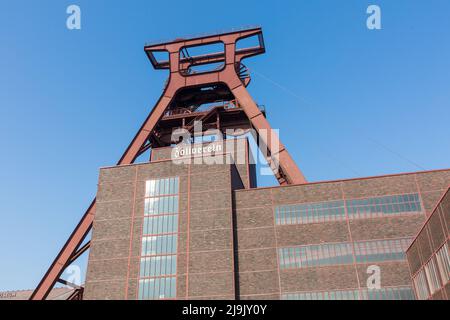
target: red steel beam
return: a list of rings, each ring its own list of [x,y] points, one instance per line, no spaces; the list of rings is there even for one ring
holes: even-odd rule
[[[72,256],[76,251],[90,230],[91,229],[95,210],[95,198],[77,226],[48,270],[32,294],[29,300],[42,300],[46,298],[66,267]]]
[[[72,256],[69,261],[69,265],[70,264],[76,260],[85,252],[90,248],[90,241],[88,241],[85,245],[77,250]]]

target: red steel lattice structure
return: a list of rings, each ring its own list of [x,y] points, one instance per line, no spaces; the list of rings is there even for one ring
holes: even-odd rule
[[[242,30],[187,39],[177,39],[173,41],[145,46],[145,51],[155,69],[168,69],[170,73],[162,95],[116,165],[132,164],[138,157],[151,148],[166,146],[173,142],[167,139],[167,130],[179,126],[190,129],[194,120],[218,119],[214,123],[216,129],[242,126],[247,120],[248,127],[254,129],[262,142],[260,148],[267,147],[268,161],[269,165],[276,163],[280,166],[274,173],[280,185],[306,183],[305,178],[277,136],[258,134],[264,130],[270,132],[271,128],[263,112],[253,100],[246,88],[250,80],[247,70],[242,63],[243,59],[264,53],[265,51],[261,28],[252,28]],[[79,223],[34,291],[30,299],[35,300],[45,299],[57,282],[69,284],[60,278],[65,268],[75,260],[89,248],[90,242],[82,245],[92,226],[95,210],[95,198]],[[226,107],[210,109],[217,113],[207,112],[200,113],[195,111],[198,105],[225,100],[234,101],[237,111]],[[224,51],[190,56],[187,49],[222,43]],[[258,39],[258,45],[237,49],[237,41],[252,37]],[[192,68],[221,63],[221,67],[205,72],[195,72]],[[159,61],[156,56],[161,52],[168,52],[168,60]],[[82,294],[82,288],[74,286],[78,291],[78,299]],[[181,119],[181,123],[173,123],[173,119]],[[184,111],[180,112],[180,103]]]

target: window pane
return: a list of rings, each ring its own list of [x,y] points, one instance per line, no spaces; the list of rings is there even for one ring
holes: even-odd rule
[[[326,203],[313,203],[307,204],[287,205],[275,207],[276,223],[280,225],[283,224],[302,224],[324,222],[329,221],[344,220],[345,216],[344,201],[333,201]]]
[[[379,197],[364,199],[359,199],[347,200],[346,203],[350,219],[380,217],[385,215],[400,214],[412,214],[421,212],[421,207],[418,194],[412,194],[408,195],[399,195]],[[356,212],[359,214],[354,214]]]
[[[178,234],[178,177],[173,178],[169,178],[146,181],[146,185],[144,209],[143,232],[140,268],[140,278],[145,278],[139,280],[138,299],[151,299],[174,298],[176,294],[176,277],[165,277],[176,274],[176,255]]]

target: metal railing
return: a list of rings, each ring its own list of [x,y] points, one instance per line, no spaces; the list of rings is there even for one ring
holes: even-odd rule
[[[164,117],[167,117],[181,115],[186,115],[203,112],[207,112],[213,109],[219,107],[223,107],[225,110],[238,109],[242,108],[237,100],[224,100],[216,102],[205,104],[198,106],[194,106],[193,108],[185,107],[180,107],[167,110],[164,114]],[[266,109],[265,105],[258,105],[259,110],[264,114],[266,114]]]
[[[150,46],[181,40],[192,39],[205,37],[209,37],[223,34],[242,31],[256,29],[262,27],[259,25],[248,25],[246,26],[238,27],[227,29],[219,30],[212,32],[199,33],[195,34],[190,34],[179,37],[168,38],[151,41],[145,43],[145,46]]]

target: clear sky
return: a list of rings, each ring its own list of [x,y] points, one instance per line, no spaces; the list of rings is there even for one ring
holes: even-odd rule
[[[316,181],[445,168],[450,167],[450,3],[446,0],[383,0],[247,1],[165,1],[44,0],[38,1],[0,0],[0,183],[0,290],[30,289],[36,285],[95,195],[99,167],[115,164],[160,95],[167,73],[153,70],[143,51],[144,42],[249,25],[262,25],[268,53],[245,61],[254,72],[249,89],[257,102],[266,105],[270,122],[274,128],[280,128],[281,139],[310,181]],[[80,5],[82,13],[82,30],[66,29],[66,7],[71,4]],[[382,11],[382,30],[369,31],[366,26],[368,4],[378,4]]]

